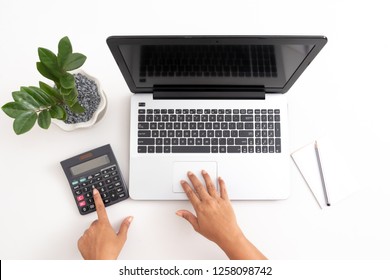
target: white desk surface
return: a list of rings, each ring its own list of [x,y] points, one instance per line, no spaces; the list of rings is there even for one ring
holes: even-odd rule
[[[36,85],[41,78],[35,67],[38,46],[56,49],[58,40],[65,35],[69,35],[75,50],[89,56],[83,70],[99,78],[108,98],[108,109],[104,119],[93,128],[67,133],[52,125],[47,132],[37,127],[25,135],[16,136],[12,129],[12,120],[0,111],[0,191],[0,259],[81,259],[76,243],[79,237],[95,218],[95,214],[79,216],[59,162],[66,158],[107,143],[111,144],[124,174],[128,179],[129,104],[130,92],[105,42],[109,35],[176,34],[285,34],[326,35],[330,41],[288,93],[291,135],[290,150],[294,151],[334,125],[349,127],[343,119],[347,117],[357,122],[364,122],[382,135],[379,140],[376,134],[361,149],[380,148],[375,161],[367,162],[366,176],[369,182],[363,190],[326,211],[320,210],[296,167],[291,163],[291,197],[284,201],[262,202],[233,202],[238,221],[248,238],[271,259],[390,259],[390,186],[388,177],[390,128],[388,73],[390,41],[388,31],[389,19],[385,1],[324,1],[316,3],[312,1],[195,1],[191,4],[186,1],[68,1],[59,3],[47,0],[26,1],[0,1],[0,105],[11,100],[11,92],[23,85]],[[188,202],[155,202],[127,200],[107,209],[113,225],[117,228],[125,216],[130,214],[135,217],[128,235],[128,240],[121,254],[120,259],[226,259],[225,255],[218,247],[196,233],[188,223],[175,215],[175,210],[192,207]],[[359,154],[357,150],[355,160],[366,161]],[[360,130],[365,133],[364,124]]]

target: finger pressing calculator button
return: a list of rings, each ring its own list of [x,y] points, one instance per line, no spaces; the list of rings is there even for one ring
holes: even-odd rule
[[[77,196],[77,201],[80,201],[84,200],[84,195],[81,195]]]

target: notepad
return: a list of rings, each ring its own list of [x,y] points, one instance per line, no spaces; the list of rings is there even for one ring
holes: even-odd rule
[[[334,131],[330,134],[324,135],[304,146],[291,154],[295,163],[314,196],[319,206],[323,209],[327,208],[325,201],[324,191],[322,186],[319,168],[316,156],[314,144],[317,140],[325,182],[331,207],[354,193],[363,187],[367,181],[364,175],[369,173],[370,163],[367,159],[370,158],[370,151],[366,150],[369,139],[369,135],[363,135],[359,129],[356,131],[350,131],[346,132],[340,131]]]

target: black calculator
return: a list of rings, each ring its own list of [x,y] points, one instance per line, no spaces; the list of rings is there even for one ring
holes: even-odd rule
[[[109,144],[78,155],[61,162],[61,165],[67,178],[77,206],[81,216],[96,211],[92,192],[94,187],[100,192],[102,199],[106,207],[124,200],[129,197],[128,190],[111,147]]]

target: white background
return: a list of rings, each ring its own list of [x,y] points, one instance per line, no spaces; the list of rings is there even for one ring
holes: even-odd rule
[[[355,160],[366,162],[364,189],[341,203],[325,211],[320,210],[293,163],[291,181],[292,195],[288,200],[271,202],[233,202],[239,223],[248,238],[270,259],[390,259],[389,199],[390,195],[388,174],[390,151],[388,79],[389,51],[390,47],[388,11],[386,1],[243,1],[90,1],[0,0],[0,105],[12,100],[11,93],[23,85],[37,85],[41,78],[35,67],[38,46],[56,50],[59,39],[66,35],[70,37],[75,51],[86,54],[88,58],[83,68],[88,73],[99,78],[108,98],[108,109],[104,119],[91,129],[66,133],[54,126],[45,131],[37,127],[25,135],[16,136],[12,129],[12,120],[0,111],[0,259],[80,259],[76,244],[79,237],[95,218],[94,214],[79,216],[59,161],[107,143],[111,144],[126,179],[128,175],[129,108],[130,92],[105,42],[109,35],[207,34],[300,35],[325,35],[330,40],[323,50],[287,94],[289,100],[291,152],[313,140],[315,136],[335,125],[348,131],[348,123],[361,124],[361,134],[367,136],[368,131],[375,131],[361,149],[373,149],[373,161],[360,157],[357,150]],[[107,209],[113,225],[117,227],[125,216],[131,215],[135,217],[120,259],[222,259],[227,258],[219,248],[194,232],[190,225],[175,215],[176,209],[191,208],[189,202],[152,202],[127,200]]]

